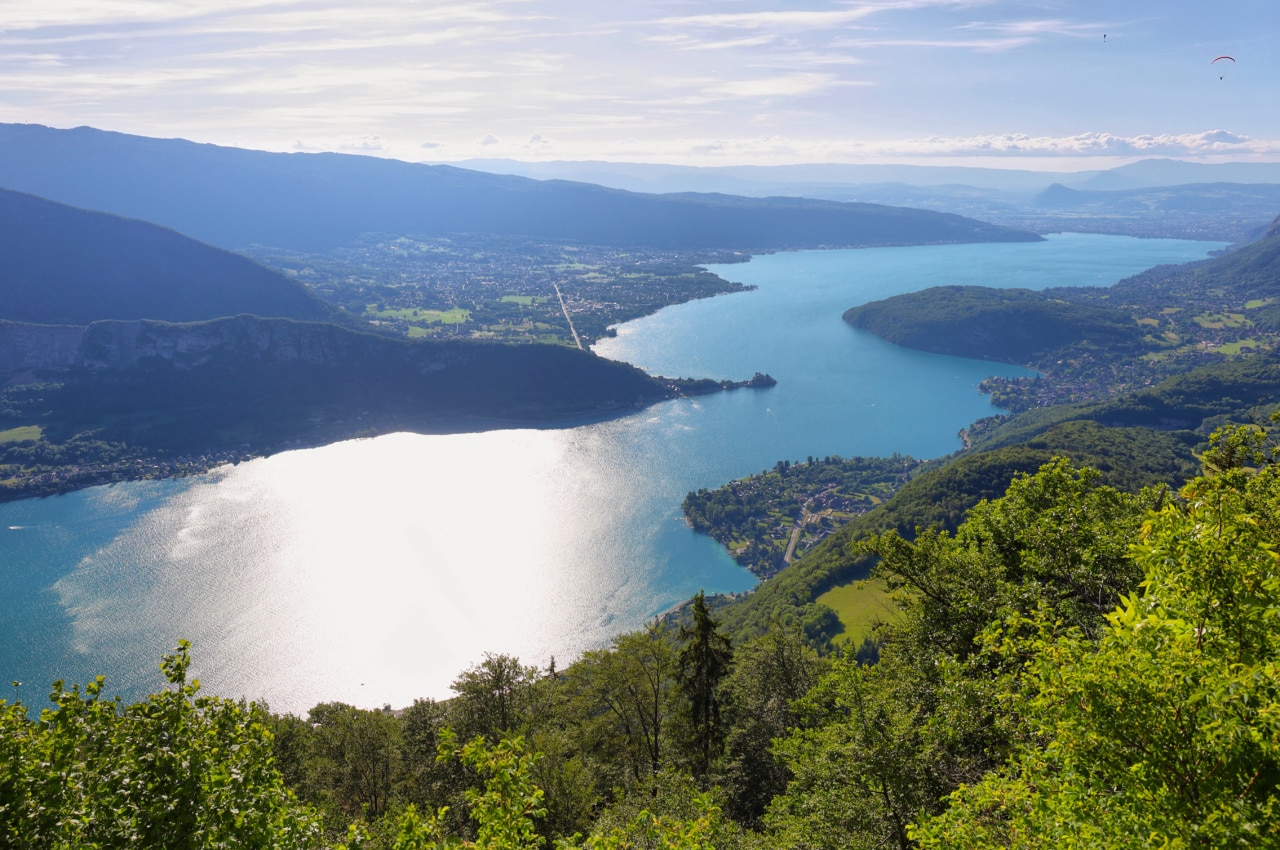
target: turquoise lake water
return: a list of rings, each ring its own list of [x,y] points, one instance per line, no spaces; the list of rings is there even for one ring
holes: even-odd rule
[[[267,700],[274,709],[302,712],[319,701],[404,705],[421,696],[445,697],[453,677],[488,651],[518,654],[527,664],[563,663],[695,593],[744,590],[755,582],[717,544],[688,530],[678,508],[685,493],[808,456],[905,453],[928,458],[958,449],[957,430],[995,411],[975,387],[988,374],[1023,374],[1014,367],[899,349],[842,323],[843,310],[867,301],[943,283],[1038,288],[1059,285],[1106,285],[1151,266],[1201,258],[1221,244],[1068,234],[1029,244],[945,246],[774,254],[711,269],[759,289],[676,306],[623,326],[596,351],[668,376],[745,378],[760,370],[778,378],[778,386],[662,403],[623,419],[571,428],[441,436],[402,434],[289,452],[182,480],[125,484],[0,506],[0,680],[21,680],[23,700],[38,704],[55,677],[74,682],[105,673],[109,692],[134,698],[161,685],[157,662],[180,637],[193,641],[194,671],[209,692]]]

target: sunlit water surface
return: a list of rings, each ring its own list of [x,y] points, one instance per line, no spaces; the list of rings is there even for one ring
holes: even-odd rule
[[[1106,285],[1149,266],[1200,258],[1218,244],[1065,234],[1037,244],[953,246],[776,254],[712,270],[760,289],[672,307],[623,327],[596,350],[659,374],[743,378],[758,370],[777,377],[779,386],[663,403],[619,420],[554,430],[512,430],[450,436],[393,435],[292,452],[220,469],[200,478],[126,484],[0,506],[0,678],[23,680],[22,697],[33,702],[55,677],[77,682],[105,672],[109,691],[134,698],[158,686],[157,660],[182,636],[193,642],[195,672],[212,693],[266,699],[275,709],[301,711],[320,701],[403,705],[420,696],[446,697],[453,676],[489,651],[517,654],[528,663],[565,662],[704,588],[711,592],[742,591],[755,583],[717,544],[688,530],[678,508],[685,493],[806,456],[906,453],[929,458],[958,448],[957,430],[993,410],[975,386],[987,374],[1023,374],[1019,368],[899,349],[842,323],[841,312],[858,303],[944,283],[1001,286]]]

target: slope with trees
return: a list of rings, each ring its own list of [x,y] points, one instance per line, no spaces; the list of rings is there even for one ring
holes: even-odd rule
[[[1035,378],[990,378],[982,385],[996,404],[1013,411],[1078,402],[1092,402],[1145,387],[1203,365],[1236,361],[1277,349],[1280,338],[1280,218],[1256,240],[1211,260],[1177,266],[1159,266],[1108,287],[1060,287],[1039,292],[968,287],[940,287],[867,304],[847,311],[844,320],[904,346],[1023,364],[1039,371]]]
[[[995,289],[973,286],[939,286],[854,307],[842,314],[846,322],[895,344],[938,353],[1017,363],[1036,361],[1048,353],[1075,344],[1105,349],[1114,357],[1131,356],[1139,350],[1143,334],[1138,324],[1125,314],[1113,309],[1067,303],[1052,296],[1023,289]]]
[[[65,363],[37,369],[41,379],[0,389],[0,431],[26,427],[0,446],[0,498],[21,498],[123,479],[201,470],[226,460],[269,453],[288,446],[403,430],[446,433],[523,425],[553,425],[582,418],[618,415],[678,394],[678,388],[628,365],[562,346],[508,346],[484,343],[397,339],[326,324],[242,316],[199,323],[99,322],[84,329]],[[5,335],[13,327],[0,324],[0,357],[6,350]]]
[[[23,703],[0,702],[0,834],[14,847],[109,846],[439,847],[735,848],[1274,846],[1280,839],[1274,815],[1280,800],[1280,749],[1276,743],[1280,661],[1280,447],[1259,427],[1218,431],[1204,457],[1207,472],[1177,493],[1163,486],[1128,494],[1101,483],[1099,473],[1056,460],[1014,480],[1003,496],[973,507],[954,532],[932,531],[909,540],[892,531],[859,539],[857,549],[880,558],[879,574],[897,596],[901,615],[880,628],[878,662],[818,657],[795,630],[775,625],[765,636],[730,644],[710,610],[695,599],[693,627],[676,633],[657,624],[583,656],[564,670],[531,668],[508,656],[491,655],[456,677],[450,701],[421,700],[399,712],[323,703],[302,718],[199,695],[185,678],[187,647],[164,661],[173,688],[132,707],[106,701],[101,680],[81,692],[54,686],[54,706],[34,718]]]
[[[0,320],[48,325],[84,325],[97,320],[153,319],[172,322],[191,322],[239,314],[330,322],[339,315],[300,284],[239,255],[208,246],[173,231],[144,222],[75,208],[22,193],[0,189],[0,225],[6,236],[0,243]]]

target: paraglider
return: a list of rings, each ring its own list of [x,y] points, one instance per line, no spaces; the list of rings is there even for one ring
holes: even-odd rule
[[[1228,55],[1219,56],[1211,61],[1211,65],[1215,65],[1219,62],[1225,60],[1229,60],[1232,64],[1236,64],[1236,60],[1232,57]],[[1220,81],[1226,77],[1224,75],[1220,75]]]

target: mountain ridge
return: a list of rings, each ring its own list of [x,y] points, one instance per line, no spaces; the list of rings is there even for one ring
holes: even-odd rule
[[[310,251],[328,250],[371,232],[416,235],[471,233],[524,236],[600,245],[646,245],[650,247],[753,250],[988,241],[1036,241],[1039,236],[950,214],[876,205],[793,199],[758,199],[699,194],[663,195],[640,194],[570,181],[540,181],[461,169],[334,153],[272,153],[126,135],[87,128],[56,130],[41,125],[0,125],[0,185],[69,204],[155,222],[211,244],[234,250],[255,244]]]
[[[73,207],[30,194],[0,189],[0,226],[6,237],[0,244],[0,319],[29,323],[82,325],[95,320],[148,318],[179,322],[211,319],[223,315],[245,313],[310,320],[330,320],[340,315],[300,284],[249,259],[197,241],[171,229],[135,219]]]

